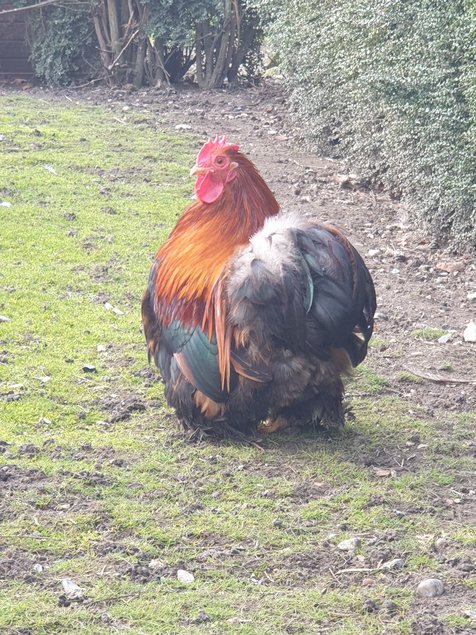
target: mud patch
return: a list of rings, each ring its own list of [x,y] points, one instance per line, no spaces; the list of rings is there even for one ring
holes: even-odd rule
[[[14,464],[10,464],[0,467],[0,483],[2,483],[2,489],[8,489],[13,490],[30,488],[32,484],[47,478],[45,473],[35,468],[25,468]]]
[[[146,402],[140,397],[133,393],[126,393],[113,393],[101,399],[99,403],[100,407],[108,412],[108,423],[114,423],[129,420],[134,412],[143,412],[146,408]]]

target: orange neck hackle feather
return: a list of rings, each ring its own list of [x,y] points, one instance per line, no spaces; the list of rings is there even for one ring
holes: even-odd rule
[[[195,202],[186,209],[167,240],[156,254],[161,263],[156,278],[155,294],[156,300],[171,303],[177,302],[181,305],[188,302],[202,301],[209,310],[202,317],[206,322],[213,321],[211,305],[213,290],[226,265],[237,248],[248,243],[251,236],[261,229],[266,218],[279,212],[279,206],[273,195],[251,162],[236,151],[229,154],[238,165],[236,178],[226,186],[220,198],[214,203]],[[173,315],[168,310],[166,315],[161,315],[167,322],[175,318],[184,319],[182,315]],[[198,323],[196,316],[192,322]]]
[[[232,256],[238,248],[247,244],[252,236],[263,227],[266,218],[279,213],[279,206],[274,196],[252,163],[236,150],[229,150],[230,158],[238,164],[235,179],[226,185],[220,198],[214,203],[195,202],[186,209],[167,240],[155,256],[160,262],[155,283],[155,311],[165,325],[176,319],[190,326],[202,326],[209,338],[216,331],[222,381],[229,372],[229,356],[230,336],[226,324],[226,311],[220,281]]]

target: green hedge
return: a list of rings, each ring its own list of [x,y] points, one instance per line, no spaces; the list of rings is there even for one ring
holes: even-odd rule
[[[332,156],[346,158],[370,181],[402,194],[415,218],[428,225],[435,235],[449,237],[454,243],[476,245],[476,74],[476,0],[272,0],[264,3],[273,14],[272,43],[280,56],[290,91],[291,101],[304,127],[304,134],[313,145]]]

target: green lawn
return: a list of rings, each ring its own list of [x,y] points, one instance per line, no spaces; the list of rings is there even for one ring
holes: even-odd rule
[[[154,116],[11,94],[0,97],[0,314],[9,320],[0,323],[0,633],[42,635],[57,633],[96,635],[119,632],[154,635],[185,634],[413,634],[433,611],[446,633],[470,632],[470,618],[464,615],[476,598],[476,583],[459,565],[475,558],[474,490],[476,417],[472,414],[436,413],[431,419],[421,407],[387,396],[385,381],[371,369],[371,358],[359,371],[351,388],[355,421],[341,434],[279,434],[263,441],[264,450],[231,442],[190,443],[177,429],[172,412],[163,405],[161,382],[148,367],[140,320],[140,301],[152,257],[193,191],[188,173],[202,138],[158,129]],[[416,600],[414,589],[424,576],[444,579],[447,593],[438,600]],[[61,581],[69,577],[84,590],[81,600],[65,601]],[[362,541],[354,552],[339,551],[336,544],[352,536]],[[387,571],[379,565],[394,558],[403,558],[404,568]],[[177,580],[178,568],[194,573],[195,581],[188,585]],[[438,551],[433,543],[440,536],[448,542]]]

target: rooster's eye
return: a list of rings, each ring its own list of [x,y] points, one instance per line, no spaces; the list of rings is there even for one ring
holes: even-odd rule
[[[219,167],[220,167],[224,166],[226,161],[225,157],[221,156],[219,156],[215,158],[214,163]]]

